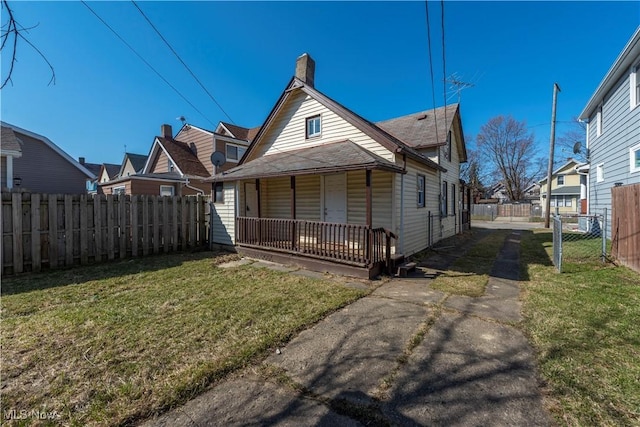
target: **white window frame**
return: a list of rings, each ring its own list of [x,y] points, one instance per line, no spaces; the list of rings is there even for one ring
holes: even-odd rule
[[[236,144],[226,143],[225,146],[225,150],[226,160],[232,163],[239,163],[247,149],[247,147],[240,145]],[[231,147],[236,148],[236,159],[232,158],[229,154],[229,148]],[[240,154],[240,150],[245,150],[241,153]]]
[[[451,208],[452,215],[456,215],[456,186],[455,184],[451,184]]]
[[[171,197],[175,195],[175,190],[174,186],[168,185],[160,185],[160,191],[159,195],[162,196],[169,196]],[[167,189],[169,189],[171,194],[163,194],[164,191],[165,193]]]
[[[417,174],[417,208],[424,208],[426,205],[426,176],[422,174]]]
[[[572,196],[564,196],[564,206],[567,207],[572,207]]]
[[[596,166],[596,182],[602,182],[605,180],[604,171],[604,163],[601,163]]]
[[[631,68],[630,77],[630,109],[632,110],[640,105],[640,62]]]
[[[640,153],[640,144],[637,144],[629,149],[630,163],[630,173],[636,173],[640,172],[640,165],[636,165],[635,160],[636,153]]]
[[[443,217],[448,215],[448,183],[447,181],[443,181],[441,191],[442,191],[441,198],[441,216],[444,216]]]
[[[305,133],[306,139],[315,138],[320,137],[322,133],[322,118],[320,114],[305,118]],[[317,125],[315,124],[317,120]],[[312,124],[312,126],[309,125]]]
[[[565,175],[563,174],[559,174],[557,177],[557,186],[564,186],[565,184]],[[560,182],[560,178],[562,178],[562,183]]]
[[[224,183],[222,182],[215,182],[213,185],[213,192],[212,199],[213,197],[213,202],[217,204],[224,204]],[[220,188],[220,197],[217,196],[217,189]]]
[[[596,115],[596,136],[598,137],[602,135],[603,125],[603,105],[601,102],[598,107]]]
[[[126,188],[123,184],[123,186],[120,186],[112,187],[112,194],[115,195],[122,195],[126,194]]]

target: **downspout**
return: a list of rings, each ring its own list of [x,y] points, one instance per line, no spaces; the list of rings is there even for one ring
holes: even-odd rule
[[[185,186],[186,187],[193,190],[197,192],[201,195],[204,195],[205,193],[205,191],[191,186],[189,184],[189,179],[187,178],[184,184]]]
[[[406,172],[406,155],[407,154],[403,153],[403,171],[401,174],[401,181],[400,185],[401,189],[400,208],[400,219],[398,249],[398,253],[403,254],[404,252],[404,179]]]

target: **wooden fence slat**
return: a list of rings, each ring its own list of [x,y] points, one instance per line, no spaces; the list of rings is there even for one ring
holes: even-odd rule
[[[177,204],[178,198],[175,196],[171,198],[172,202],[172,216],[171,220],[172,228],[172,250],[177,252],[178,248],[178,202]]]
[[[168,197],[162,197],[162,209],[163,215],[162,217],[163,221],[162,232],[162,238],[164,242],[164,253],[168,253],[170,249],[170,229],[168,209]]]
[[[56,268],[58,265],[58,234],[57,211],[57,195],[49,195],[48,200],[49,226],[49,268]]]
[[[193,247],[196,245],[196,236],[195,217],[196,207],[194,203],[196,199],[193,197],[189,197],[189,238],[190,246]]]
[[[159,207],[158,200],[159,196],[152,196],[152,204],[153,238],[153,253],[159,253],[160,241],[159,233],[160,229],[159,224]]]
[[[107,205],[107,251],[108,259],[111,260],[115,259],[115,254],[114,221],[114,195],[106,195]]]
[[[72,210],[73,204],[71,195],[64,195],[64,231],[65,253],[65,265],[70,267],[73,263],[73,219]]]
[[[12,211],[13,255],[13,261],[14,273],[19,273],[23,272],[23,253],[22,230],[22,193],[12,193]]]
[[[40,217],[40,194],[31,194],[31,231],[32,237],[31,241],[32,261],[32,271],[37,272],[41,270],[41,243],[40,234],[41,230]]]
[[[129,234],[127,232],[127,217],[126,213],[127,203],[127,196],[123,195],[118,195],[119,210],[118,220],[119,242],[120,240],[119,249],[119,258],[122,259],[126,257],[127,253],[127,238]]]
[[[185,250],[187,246],[187,217],[186,198],[181,196],[181,225],[180,223],[181,229],[181,237],[180,235],[181,243],[181,250]]]
[[[198,194],[197,201],[197,206],[198,210],[197,213],[198,237],[198,241],[199,245],[204,245],[206,241],[205,206],[205,202],[206,204],[205,198]]]
[[[102,227],[101,208],[101,204],[102,196],[97,194],[94,198],[94,230],[95,246],[96,250],[95,255],[95,261],[99,263],[102,259]]]
[[[139,211],[139,206],[138,202],[139,198],[137,195],[131,195],[131,203],[130,212],[131,218],[132,252],[132,257],[137,257],[139,254],[139,219],[138,215]]]
[[[80,261],[82,265],[83,265],[88,263],[88,222],[87,218],[88,210],[88,200],[86,195],[81,195],[80,198]]]
[[[142,196],[143,227],[142,236],[143,252],[143,256],[148,255],[149,251],[150,232],[149,227],[149,199],[147,195]]]

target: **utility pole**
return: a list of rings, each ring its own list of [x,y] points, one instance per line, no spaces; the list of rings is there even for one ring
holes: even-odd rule
[[[553,100],[552,113],[551,128],[550,143],[549,158],[547,176],[547,195],[545,203],[545,228],[549,228],[550,224],[551,191],[554,151],[555,135],[556,115],[557,93],[560,92],[560,88],[558,84],[554,82]]]

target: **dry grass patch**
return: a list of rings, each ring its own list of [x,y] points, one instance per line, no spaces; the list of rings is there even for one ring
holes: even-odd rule
[[[551,234],[547,229],[523,233],[521,263],[530,280],[524,283],[523,311],[525,316],[524,328],[537,350],[540,371],[546,383],[547,403],[559,424],[572,426],[595,425],[605,426],[640,425],[640,282],[640,275],[628,269],[598,262],[584,263],[565,262],[564,274],[557,273],[551,262]]]
[[[62,424],[81,425],[113,425],[134,422],[177,405],[193,397],[230,372],[252,362],[270,348],[288,339],[302,328],[317,321],[328,313],[364,295],[363,291],[345,288],[335,283],[248,267],[227,270],[217,268],[218,258],[209,253],[164,256],[3,280],[2,317],[2,410],[43,410],[59,412]]]
[[[434,289],[453,294],[474,297],[483,296],[493,264],[506,238],[510,234],[511,230],[496,230],[487,236],[481,239],[473,246],[469,249],[465,255],[459,258],[452,264],[448,270],[440,272],[430,285]]]

